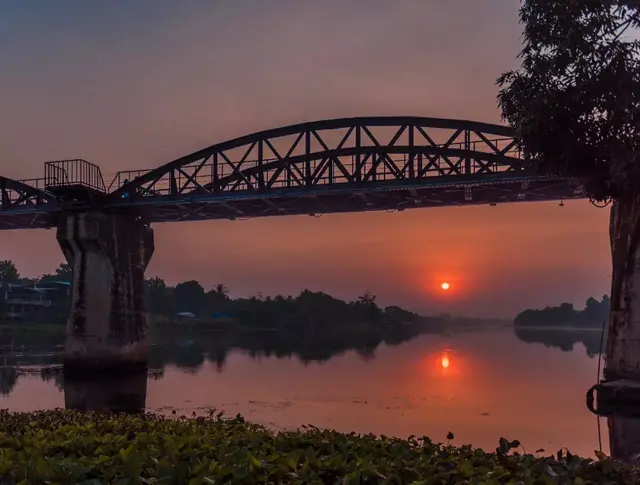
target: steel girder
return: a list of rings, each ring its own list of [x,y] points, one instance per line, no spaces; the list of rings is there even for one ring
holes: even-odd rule
[[[132,198],[200,194],[214,195],[225,192],[264,192],[276,189],[307,188],[343,184],[358,186],[369,183],[426,179],[456,175],[476,175],[523,171],[524,167],[510,128],[504,126],[458,120],[412,117],[378,117],[374,118],[349,118],[306,123],[260,132],[214,145],[151,170],[126,171],[117,174],[110,188],[112,201],[126,196]]]

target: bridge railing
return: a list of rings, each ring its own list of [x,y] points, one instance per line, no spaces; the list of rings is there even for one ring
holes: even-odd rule
[[[29,179],[22,179],[18,180],[18,181],[31,187],[35,189],[41,190],[45,190],[46,188],[46,179],[44,178],[31,178]]]
[[[147,173],[152,169],[140,169],[136,170],[122,171],[117,172],[111,181],[107,188],[107,192],[111,192],[116,190],[131,181],[138,177]]]
[[[90,162],[80,159],[74,159],[72,160],[66,160],[50,161],[45,163],[45,186],[47,189],[59,187],[80,186],[92,189],[101,192],[106,192],[106,190],[100,167]]]

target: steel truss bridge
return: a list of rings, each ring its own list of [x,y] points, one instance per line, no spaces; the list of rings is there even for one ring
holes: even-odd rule
[[[135,210],[150,223],[218,219],[235,219],[296,214],[319,215],[330,213],[384,210],[397,211],[414,208],[571,199],[584,197],[581,186],[570,179],[535,174],[527,169],[510,127],[463,120],[411,117],[361,117],[308,122],[259,132],[216,144],[153,169],[118,172],[107,187],[98,166],[83,160],[46,161],[44,178],[18,181],[0,177],[0,229],[41,228],[56,227],[60,214],[76,211],[98,210],[119,212]]]

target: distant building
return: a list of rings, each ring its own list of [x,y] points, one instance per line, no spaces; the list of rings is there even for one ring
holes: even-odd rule
[[[6,321],[23,321],[29,323],[61,323],[65,321],[68,309],[70,290],[70,283],[56,280],[41,287],[37,285],[0,284],[0,319]]]

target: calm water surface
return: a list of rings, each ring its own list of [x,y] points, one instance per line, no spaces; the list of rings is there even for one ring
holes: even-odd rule
[[[423,335],[397,346],[382,345],[367,359],[352,350],[323,362],[305,363],[296,358],[253,357],[243,350],[230,351],[222,365],[206,360],[198,367],[185,368],[170,364],[155,378],[149,377],[146,389],[146,408],[153,411],[169,414],[175,408],[179,414],[203,413],[208,408],[216,408],[228,415],[242,414],[245,418],[277,429],[292,428],[307,424],[340,430],[400,436],[426,435],[437,441],[445,441],[449,430],[455,434],[455,442],[493,449],[500,437],[520,440],[529,452],[542,448],[550,452],[565,447],[578,454],[590,456],[599,448],[597,420],[585,407],[585,392],[597,379],[598,357],[589,357],[583,344],[576,344],[571,352],[537,343],[528,343],[516,337],[511,328],[477,332],[465,332],[450,336]],[[37,376],[23,376],[0,401],[0,407],[16,411],[31,411],[65,406],[64,390],[52,380],[46,381]],[[602,420],[602,450],[608,453],[607,424]]]

